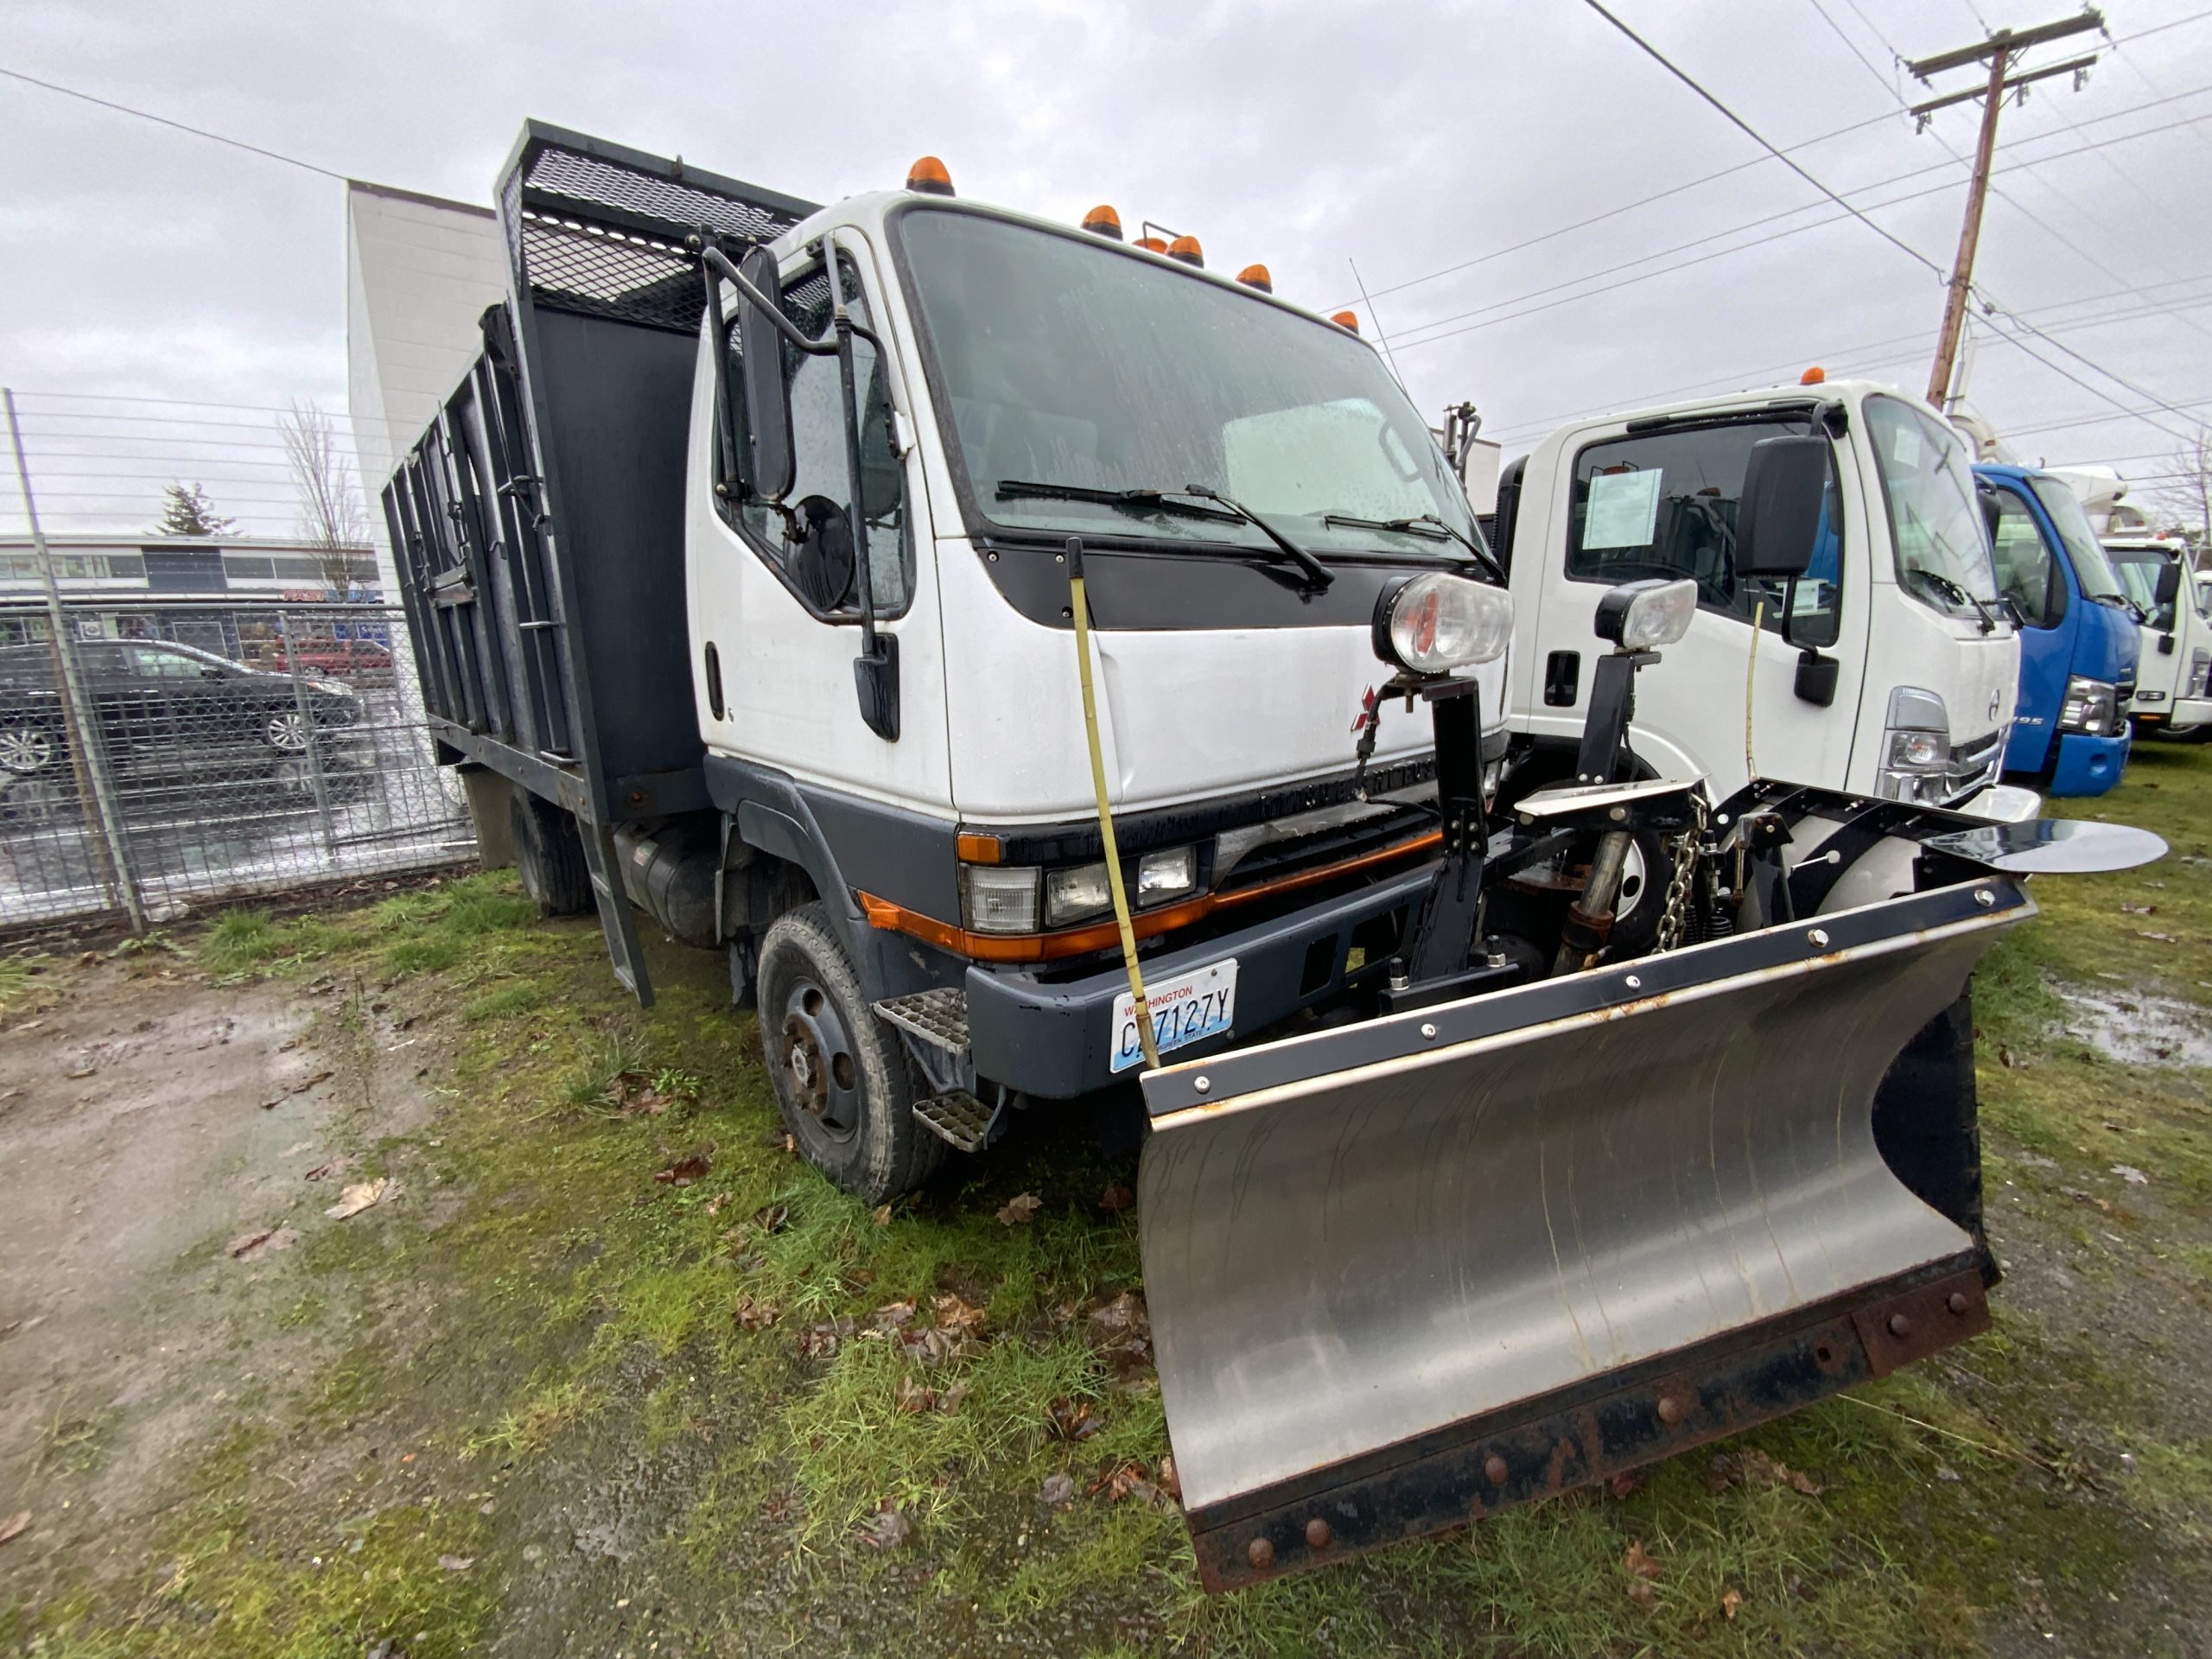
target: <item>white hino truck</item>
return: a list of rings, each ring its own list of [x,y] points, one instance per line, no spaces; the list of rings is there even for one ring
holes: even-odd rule
[[[525,885],[548,912],[595,909],[619,975],[650,995],[639,918],[728,959],[734,1001],[752,1006],[787,1128],[823,1175],[874,1205],[916,1186],[948,1154],[985,1151],[1013,1116],[1116,1088],[1143,1111],[1139,1231],[1166,1416],[1203,1582],[1221,1591],[1482,1516],[1695,1446],[1972,1337],[1988,1319],[1967,982],[1975,958],[2031,908],[2022,872],[2140,862],[2158,842],[2112,825],[1981,825],[1923,797],[1755,780],[1715,791],[1637,755],[1637,689],[1662,687],[1705,616],[1700,583],[1611,556],[1636,537],[1581,537],[1620,581],[1575,594],[1588,634],[1573,766],[1559,783],[1489,785],[1514,606],[1451,467],[1382,362],[1345,327],[1203,268],[1198,244],[1128,245],[1106,209],[1076,228],[957,199],[941,164],[829,207],[533,122],[498,181],[510,291],[482,317],[480,353],[382,491],[431,732],[467,783],[487,849],[510,832]],[[1745,582],[1796,585],[1808,628],[1836,448],[1825,406],[1776,415],[1739,461],[1728,563]],[[1875,563],[1874,477],[1846,467],[1843,629],[1868,626],[1848,571]],[[1975,643],[1971,573],[1905,565]],[[1643,849],[1658,922],[1645,933],[1618,927],[1624,870]],[[1895,458],[1920,417],[1846,401]],[[1602,491],[1591,516],[1626,527],[1643,500]],[[1915,494],[1910,523],[1952,527],[1952,502]]]

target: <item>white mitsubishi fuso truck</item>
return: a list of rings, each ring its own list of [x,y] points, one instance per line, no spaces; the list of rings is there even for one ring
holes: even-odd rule
[[[1764,772],[1878,798],[1932,803],[2003,822],[2034,817],[2039,797],[1998,780],[2018,686],[2020,649],[2015,620],[1999,598],[1967,447],[1952,426],[1920,398],[1872,382],[1823,379],[1586,419],[1559,428],[1523,459],[1467,468],[1478,510],[1491,514],[1485,477],[1497,475],[1491,543],[1510,572],[1516,619],[1508,695],[1510,728],[1563,771],[1588,712],[1590,619],[1602,594],[1621,581],[1660,576],[1697,582],[1697,613],[1666,672],[1639,689],[1635,734],[1638,753],[1663,777],[1702,777],[1720,795]],[[1831,464],[1814,563],[1801,577],[1739,580],[1730,554],[1745,468],[1754,446],[1779,435],[1813,435],[1828,445]]]
[[[1202,1580],[1219,1591],[1457,1524],[1704,1443],[1971,1338],[1988,1322],[1967,976],[1980,953],[2034,909],[2018,873],[2139,863],[2161,845],[2116,825],[1987,824],[1943,809],[1993,762],[2010,694],[2006,625],[1982,596],[1979,514],[1943,429],[1910,403],[1853,388],[1580,438],[1547,453],[1558,490],[1522,510],[1529,547],[1565,523],[1572,566],[1537,607],[1582,631],[1515,671],[1551,679],[1541,775],[1497,777],[1515,601],[1446,459],[1375,353],[1340,324],[1203,269],[1198,245],[1127,245],[1109,208],[1072,227],[957,200],[940,163],[830,208],[533,122],[497,194],[510,290],[481,315],[482,351],[382,489],[430,734],[466,780],[487,858],[505,838],[543,910],[597,912],[618,974],[650,995],[639,918],[726,957],[790,1133],[821,1173],[873,1206],[918,1186],[950,1149],[985,1150],[1016,1113],[1112,1089],[1143,1111],[1138,1224],[1165,1410]],[[1704,701],[1739,709],[1740,688],[1697,665],[1762,593],[1782,608],[1761,671],[1840,728],[1769,716],[1756,770],[1706,785],[1661,712],[1676,668]],[[1794,758],[1860,773],[1859,744],[1883,758],[1847,789],[1784,782]]]

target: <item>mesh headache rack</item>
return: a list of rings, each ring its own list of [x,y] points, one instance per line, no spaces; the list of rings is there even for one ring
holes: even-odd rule
[[[501,175],[501,221],[520,283],[542,307],[690,334],[696,331],[704,300],[696,257],[683,244],[703,226],[730,245],[769,241],[817,210],[815,204],[594,138],[531,120]]]

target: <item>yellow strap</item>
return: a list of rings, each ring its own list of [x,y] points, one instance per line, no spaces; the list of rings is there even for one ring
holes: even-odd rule
[[[1763,629],[1764,601],[1763,596],[1756,604],[1752,634],[1747,662],[1745,721],[1745,753],[1747,773],[1751,781],[1758,781],[1759,777],[1753,754],[1753,718],[1756,692],[1755,671],[1760,638]]]
[[[1091,668],[1087,601],[1084,577],[1077,571],[1071,575],[1071,609],[1077,647],[1087,748],[1112,900],[1147,1069],[1157,1069],[1160,1064],[1138,957],[1111,814],[1098,727]]]

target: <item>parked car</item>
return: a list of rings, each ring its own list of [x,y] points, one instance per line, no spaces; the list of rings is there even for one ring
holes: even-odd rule
[[[289,653],[280,645],[270,653],[270,667],[279,672],[289,671],[295,658],[302,671],[358,683],[379,683],[390,682],[394,661],[387,645],[371,639],[322,638],[299,640],[296,652]]]
[[[346,685],[320,679],[296,684],[289,674],[263,671],[191,646],[164,641],[78,641],[73,651],[109,764],[125,795],[190,785],[198,798],[234,784],[264,791],[272,784],[283,793],[311,793],[310,738],[327,774],[359,772],[359,700]],[[62,694],[50,645],[0,647],[0,791],[11,804],[49,803],[73,789]]]

